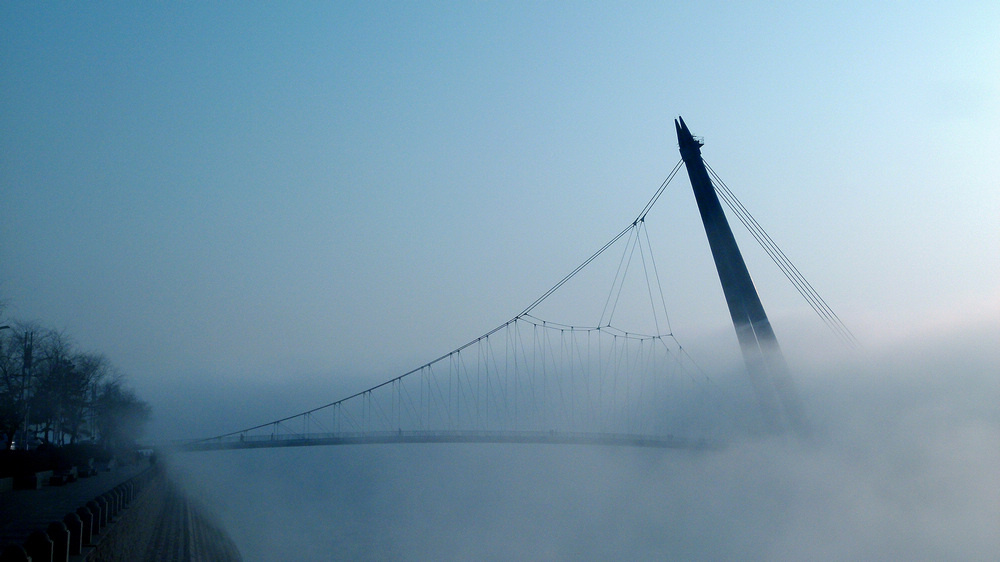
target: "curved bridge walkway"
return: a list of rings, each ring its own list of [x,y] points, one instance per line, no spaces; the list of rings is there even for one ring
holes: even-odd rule
[[[178,442],[173,445],[180,451],[200,451],[334,445],[391,444],[420,443],[496,443],[519,444],[566,444],[644,447],[671,449],[705,450],[719,448],[721,444],[703,439],[695,440],[672,436],[546,431],[386,431],[361,433],[320,433],[266,437],[256,436],[239,439],[233,438]]]

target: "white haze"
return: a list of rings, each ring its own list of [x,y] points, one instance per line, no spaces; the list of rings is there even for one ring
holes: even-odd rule
[[[871,560],[994,560],[1000,547],[1000,394],[998,325],[992,324],[949,336],[928,338],[860,359],[823,364],[798,378],[815,427],[813,438],[804,443],[778,439],[745,440],[715,452],[520,445],[388,445],[177,454],[169,462],[197,498],[224,524],[248,560],[606,560],[610,559]]]

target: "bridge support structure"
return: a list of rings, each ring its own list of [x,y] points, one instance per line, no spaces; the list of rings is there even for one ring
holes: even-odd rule
[[[782,353],[707,171],[701,155],[702,142],[691,134],[681,117],[675,123],[680,152],[686,167],[746,366],[750,382],[761,408],[765,430],[776,434],[789,429],[802,434],[805,428],[801,405]]]

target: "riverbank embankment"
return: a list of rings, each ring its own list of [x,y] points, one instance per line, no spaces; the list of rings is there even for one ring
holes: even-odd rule
[[[132,464],[112,467],[93,475],[68,482],[45,483],[34,489],[0,491],[0,560],[40,560],[104,562],[148,560],[177,561],[197,560],[240,561],[241,555],[223,530],[192,505],[159,465],[148,460],[141,460]]]

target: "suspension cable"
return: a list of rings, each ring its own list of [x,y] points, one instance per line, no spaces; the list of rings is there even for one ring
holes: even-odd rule
[[[706,163],[706,169],[711,173],[716,191],[784,275],[831,331],[840,338],[843,343],[853,348],[859,346],[859,342],[850,330],[770,236],[714,170]]]
[[[368,395],[374,391],[388,385],[392,385],[413,374],[428,369],[440,361],[454,357],[466,349],[479,343],[521,319],[528,316],[531,311],[555,292],[613,245],[622,237],[634,229],[638,230],[638,225],[643,222],[648,213],[684,164],[680,159],[632,223],[622,230],[597,251],[529,305],[515,317],[452,351],[396,377],[341,399],[274,421],[195,441],[199,442],[223,439],[301,417],[326,408],[339,406],[352,399]]]

